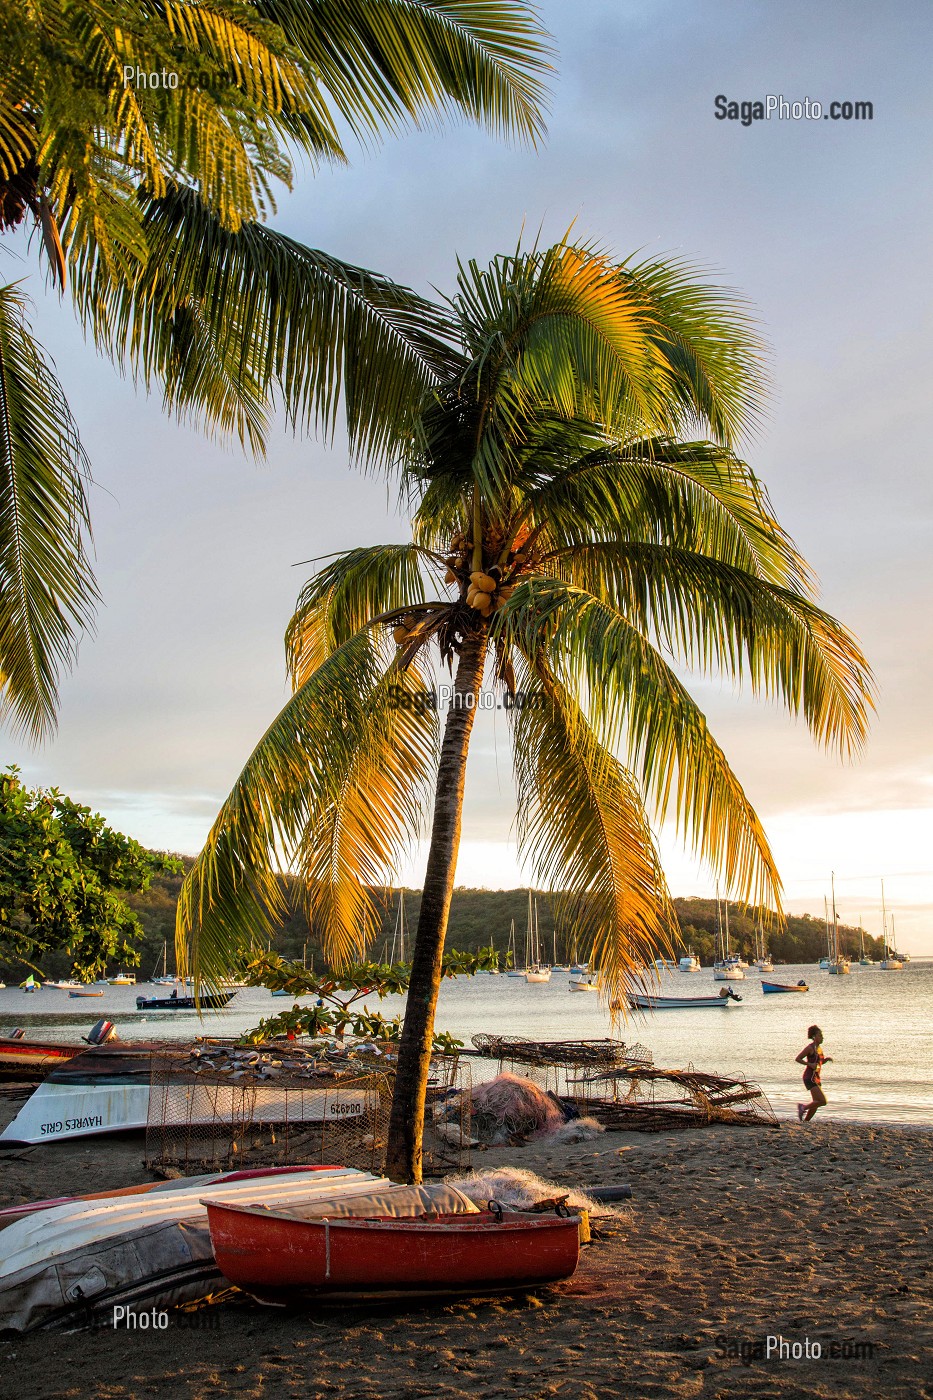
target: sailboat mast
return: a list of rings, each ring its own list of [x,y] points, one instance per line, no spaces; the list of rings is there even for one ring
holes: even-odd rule
[[[726,957],[728,958],[730,954],[729,912],[728,901],[727,897],[724,902],[725,908],[725,941]]]
[[[887,923],[883,879],[881,882],[881,898],[882,912],[884,957],[886,961],[888,957],[888,946]]]
[[[835,898],[834,879],[834,872],[831,871],[831,887],[833,922],[833,958],[834,962],[839,960],[839,945],[838,916]]]

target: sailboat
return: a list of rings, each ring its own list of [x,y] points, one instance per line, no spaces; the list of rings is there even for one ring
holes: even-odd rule
[[[773,972],[774,966],[770,953],[765,950],[765,943],[761,919],[759,918],[756,934],[755,945],[755,968],[760,972]]]
[[[156,975],[159,964],[157,963],[152,975],[149,980],[151,985],[174,985],[176,979],[174,976],[167,973],[167,939],[163,941],[162,970],[160,975]]]
[[[864,929],[862,926],[861,914],[859,917],[860,951],[859,965],[863,967],[869,966],[874,966],[873,960],[866,955],[864,944]]]
[[[528,983],[549,983],[551,978],[551,968],[542,962],[537,903],[529,890],[528,921],[528,928],[526,936],[526,959],[528,964],[525,976]]]
[[[393,966],[397,963],[404,964],[407,960],[407,924],[404,903],[404,890],[400,890],[396,924],[391,947],[390,962]]]
[[[745,980],[745,974],[741,967],[737,956],[731,954],[729,945],[728,900],[724,901],[725,907],[725,933],[723,927],[721,903],[717,886],[716,900],[717,906],[717,919],[722,958],[714,962],[713,973],[714,980],[722,981]]]
[[[839,929],[838,916],[835,899],[834,882],[834,872],[831,872],[832,909],[833,913],[833,945],[832,962],[828,970],[831,975],[847,975],[851,973],[851,967],[849,961],[841,954],[839,942]]]
[[[510,930],[508,943],[507,960],[508,967],[507,975],[512,978],[519,978],[524,979],[526,974],[524,966],[520,968],[517,965],[517,955],[515,937],[515,922],[513,917],[510,926]]]
[[[830,940],[830,932],[828,908],[828,903],[824,895],[824,925],[827,951],[825,956],[819,960],[819,966],[820,970],[828,971],[832,963]]]
[[[884,956],[879,965],[880,970],[903,970],[903,964],[896,956],[893,950],[893,941],[889,944],[887,918],[885,906],[883,880],[881,884]],[[892,917],[892,934],[893,932],[893,915]]]

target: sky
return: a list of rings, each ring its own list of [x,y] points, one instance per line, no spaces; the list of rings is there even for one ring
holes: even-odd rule
[[[848,765],[818,750],[800,725],[723,683],[693,682],[712,727],[764,821],[779,862],[789,910],[821,914],[833,871],[840,916],[879,934],[881,878],[902,948],[933,955],[933,540],[931,272],[933,92],[929,80],[933,9],[925,0],[876,6],[872,0],[760,0],[548,0],[539,9],[558,50],[547,141],[533,151],[460,123],[391,140],[340,170],[299,171],[293,193],[282,193],[273,226],[307,243],[426,291],[453,289],[457,256],[483,260],[514,248],[522,231],[556,241],[568,228],[618,253],[682,257],[746,297],[771,348],[769,413],[741,451],[767,484],[779,516],[821,578],[823,604],[858,634],[878,678],[878,710],[864,755]],[[103,598],[95,635],[84,640],[75,672],[62,684],[59,734],[37,752],[0,733],[0,759],[19,764],[28,783],[58,786],[146,844],[195,854],[248,754],[287,696],[282,637],[311,558],[347,547],[406,538],[406,526],[383,482],[348,469],[344,444],[297,440],[278,427],[262,465],[173,421],[85,343],[68,302],[45,290],[32,245],[8,238],[0,241],[0,278],[26,278],[40,339],[54,358],[93,463],[96,567]],[[495,887],[527,882],[515,856],[508,734],[501,715],[476,723],[457,883]],[[718,121],[716,95],[732,100],[871,101],[874,120]],[[674,894],[712,893],[712,879],[665,828],[660,841]],[[423,846],[397,874],[401,882],[420,885]]]

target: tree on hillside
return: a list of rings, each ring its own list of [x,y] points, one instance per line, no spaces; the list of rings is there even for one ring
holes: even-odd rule
[[[296,148],[314,168],[347,159],[344,131],[366,144],[404,128],[460,114],[501,134],[534,141],[541,135],[548,38],[531,9],[515,0],[109,0],[25,0],[0,7],[0,233],[30,226],[53,283],[68,290],[97,347],[146,386],[161,388],[166,408],[261,453],[270,415],[281,404],[295,428],[332,432],[341,398],[353,448],[368,455],[394,451],[428,379],[423,357],[438,333],[428,302],[387,279],[302,246],[266,227],[277,184],[290,187]],[[0,286],[0,713],[35,740],[54,727],[59,679],[93,617],[96,594],[88,555],[87,460],[50,360],[34,342],[21,288]]]
[[[645,808],[660,822],[669,815],[736,898],[779,907],[780,881],[761,823],[672,662],[723,674],[787,705],[822,743],[855,750],[865,736],[870,698],[869,669],[852,634],[817,606],[811,572],[775,519],[766,491],[731,445],[760,400],[759,347],[736,302],[671,264],[618,265],[594,249],[564,244],[462,267],[450,303],[452,373],[439,373],[400,466],[401,486],[415,506],[412,543],[354,549],[327,562],[304,589],[286,637],[294,694],[253,751],[181,892],[177,946],[201,983],[213,984],[274,917],[280,851],[304,879],[310,912],[338,963],[369,939],[375,915],[369,889],[391,872],[433,801],[433,817],[390,1129],[388,1172],[417,1180],[432,1031],[459,842],[468,746],[484,676],[511,715],[521,850],[539,885],[560,892],[558,917],[602,970],[604,991],[615,1002],[645,962],[671,945],[677,924]],[[437,717],[423,695],[432,661],[454,669],[453,696],[439,741]]]
[[[147,851],[137,842],[108,827],[103,817],[75,803],[56,789],[26,789],[13,767],[0,774],[0,960],[41,972],[40,959],[49,954],[66,953],[74,975],[86,982],[103,973],[109,961],[136,963],[134,944],[141,932],[140,923],[124,899],[129,892],[145,891],[155,873],[182,868],[174,857]]]

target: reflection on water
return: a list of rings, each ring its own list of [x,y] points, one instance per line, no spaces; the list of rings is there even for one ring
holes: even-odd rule
[[[811,966],[778,968],[773,980],[795,982],[803,975],[812,987],[808,995],[763,995],[757,975],[749,974],[743,984],[734,984],[744,1001],[724,1008],[634,1014],[618,1028],[622,1039],[647,1045],[659,1066],[681,1068],[689,1063],[706,1072],[740,1073],[760,1083],[780,1116],[794,1116],[796,1101],[807,1098],[794,1057],[807,1041],[807,1027],[816,1021],[824,1031],[826,1053],[835,1061],[824,1070],[823,1083],[830,1104],[819,1116],[933,1124],[933,1030],[929,1011],[933,1005],[933,960],[913,961],[901,974],[854,966],[851,977],[832,977]],[[135,1003],[138,987],[110,987],[90,1007],[82,1008],[63,991],[45,989],[29,996],[12,987],[0,992],[0,1028],[27,1026],[30,1037],[74,1042],[99,1016],[114,1020],[123,1039],[191,1038],[199,1034],[233,1036],[290,1005],[256,988],[240,991],[227,1011],[206,1013],[202,1021],[192,1012],[137,1012]],[[609,1035],[610,1017],[597,998],[568,994],[567,974],[555,974],[549,984],[530,985],[516,979],[484,976],[448,980],[442,989],[437,1025],[467,1042],[477,1032],[521,1035],[536,1039],[568,1039]],[[689,996],[713,989],[710,971],[695,974],[665,973],[661,985],[667,994]],[[403,998],[387,997],[378,1007],[390,1018],[405,1006]]]

